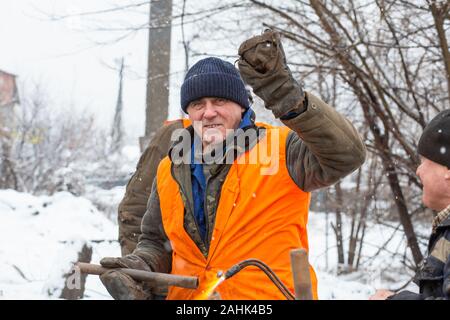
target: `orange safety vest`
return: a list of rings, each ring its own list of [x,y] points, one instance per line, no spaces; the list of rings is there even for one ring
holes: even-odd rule
[[[167,157],[160,162],[157,174],[157,183],[163,226],[172,246],[172,274],[199,277],[199,286],[196,290],[177,287],[170,287],[167,299],[207,299],[206,295],[216,281],[218,271],[225,272],[235,264],[245,259],[256,258],[267,264],[290,290],[294,294],[294,287],[290,261],[290,250],[300,248],[308,249],[307,224],[310,194],[301,190],[290,177],[286,164],[286,139],[290,129],[286,127],[274,127],[264,124],[268,133],[252,149],[241,155],[233,163],[222,186],[220,198],[216,213],[214,229],[212,235],[208,256],[206,259],[184,228],[184,206],[177,183],[171,175],[171,160]],[[222,299],[246,299],[251,300],[274,299],[286,299],[265,274],[256,267],[251,266],[243,269],[234,276],[221,283],[216,289]],[[278,151],[274,156],[278,156],[278,170],[269,175],[261,175],[261,169],[267,169],[268,160],[242,164],[242,157],[249,159],[259,150],[268,150],[278,140]],[[317,300],[317,279],[314,271],[310,265],[313,298]]]
[[[165,120],[163,124],[166,125],[173,123],[177,121],[182,121],[183,128],[186,128],[190,126],[191,124],[191,120],[187,118],[179,118],[181,119],[169,120]]]

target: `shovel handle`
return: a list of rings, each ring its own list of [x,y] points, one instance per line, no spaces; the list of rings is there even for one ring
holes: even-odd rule
[[[293,275],[295,295],[295,300],[312,300],[312,290],[308,258],[308,252],[304,249],[295,249],[290,251],[291,263]]]

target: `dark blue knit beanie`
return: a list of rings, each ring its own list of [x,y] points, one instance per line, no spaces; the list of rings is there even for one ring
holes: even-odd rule
[[[425,128],[419,140],[418,147],[418,153],[428,159],[444,166],[450,169],[450,109],[439,112]]]
[[[214,57],[209,57],[199,61],[190,68],[187,73],[181,88],[181,107],[183,111],[187,113],[187,108],[190,102],[205,97],[215,97],[227,99],[232,101],[247,109],[249,108],[249,101],[248,94],[243,81],[240,76],[239,71],[230,63]]]

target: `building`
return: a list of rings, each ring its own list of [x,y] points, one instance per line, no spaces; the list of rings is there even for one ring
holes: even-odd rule
[[[10,129],[14,122],[15,106],[19,104],[19,100],[17,87],[16,80],[16,75],[0,70],[0,130],[4,131],[8,128]]]
[[[17,189],[17,181],[14,169],[13,161],[11,161],[12,138],[16,123],[16,107],[19,103],[18,93],[16,81],[16,75],[0,70],[0,189],[7,188],[12,188]]]

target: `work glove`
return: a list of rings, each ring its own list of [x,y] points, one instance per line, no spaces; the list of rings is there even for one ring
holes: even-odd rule
[[[152,288],[145,283],[136,281],[130,276],[120,271],[112,269],[104,273],[100,277],[100,279],[103,284],[112,297],[116,300],[148,300],[153,299]],[[148,271],[152,271],[145,261],[135,255],[131,254],[123,257],[105,257],[100,262],[101,265],[106,268],[127,268]]]
[[[386,298],[386,300],[422,300],[425,298],[420,294],[416,293],[406,290],[405,290],[397,293]]]
[[[238,51],[239,56],[238,65],[243,80],[253,88],[254,93],[260,97],[265,103],[265,107],[273,112],[275,117],[279,118],[293,112],[299,113],[305,110],[303,104],[305,95],[301,84],[294,79],[288,66],[287,66],[285,54],[280,39],[280,34],[271,30],[266,30],[262,35],[253,37],[242,43]]]
[[[152,271],[145,261],[137,255],[130,254],[122,257],[106,257],[100,260],[101,265],[106,268],[126,268],[142,270],[148,271]]]

